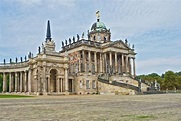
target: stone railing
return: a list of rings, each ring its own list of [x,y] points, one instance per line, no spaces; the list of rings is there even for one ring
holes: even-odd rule
[[[103,74],[98,76],[98,81],[100,81],[100,82],[112,85],[121,87],[131,89],[136,91],[138,92],[142,91],[139,89],[139,87],[129,84],[119,82],[115,81],[111,81],[110,82],[109,77],[106,77],[102,78],[102,76],[105,76]],[[105,79],[106,78],[108,79]]]
[[[101,46],[101,43],[92,41],[90,40],[80,39],[82,40],[79,40],[70,44],[66,45],[62,47],[63,50],[67,49],[78,46],[82,44],[90,45],[95,46]]]
[[[28,66],[28,62],[27,64],[28,61],[23,61],[25,62],[20,62],[14,63],[16,62],[8,63],[0,63],[0,69],[4,69],[13,68],[17,68],[24,67]]]

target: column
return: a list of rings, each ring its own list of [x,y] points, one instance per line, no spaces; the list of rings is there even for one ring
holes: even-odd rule
[[[109,73],[112,74],[113,70],[112,72],[113,68],[112,70],[112,52],[109,53],[110,64],[109,69]]]
[[[7,74],[3,73],[3,92],[6,92],[7,90],[7,84],[6,79],[6,75]]]
[[[46,69],[44,65],[43,67],[43,78],[42,76],[43,82],[43,92],[47,92],[47,84],[46,73]]]
[[[125,72],[128,73],[128,64],[129,66],[128,61],[128,55],[126,55],[126,61],[125,68]]]
[[[57,91],[59,94],[60,90],[60,78],[58,78],[56,79],[57,83]]]
[[[131,64],[131,58],[129,56],[128,60],[129,66],[129,74],[132,75]]]
[[[87,71],[91,72],[91,64],[92,66],[91,61],[91,53],[92,52],[88,51],[88,56],[89,66],[89,70]]]
[[[48,92],[51,92],[50,79],[50,77],[48,77],[48,88],[47,86]]]
[[[125,70],[124,67],[125,69],[124,62],[124,57],[123,53],[121,59],[122,57],[122,68],[121,66],[122,70],[122,74]]]
[[[60,81],[61,87],[61,92],[63,92],[63,79],[61,77]]]
[[[103,63],[102,54],[100,52],[100,73],[104,72],[103,71]]]
[[[68,72],[67,74],[68,68],[65,68],[65,77],[64,75],[65,81],[65,92],[68,92],[69,91],[68,86]]]
[[[118,66],[117,65],[117,52],[115,52],[115,73],[117,73]]]
[[[37,73],[38,71],[37,76],[37,92],[41,92],[41,74],[42,72],[40,67],[39,65],[38,69]]]
[[[24,75],[24,92],[27,92],[27,72],[25,70]]]
[[[9,76],[9,92],[12,92],[12,76],[10,71]]]
[[[81,72],[81,57],[80,51],[77,53],[79,53],[78,57],[79,55],[79,71],[77,72]]]
[[[110,65],[112,68],[112,52],[110,52],[109,54],[110,58],[109,56],[110,60]]]
[[[85,53],[83,49],[82,53],[83,59],[83,71],[86,72],[86,68],[85,57]]]
[[[31,92],[31,68],[28,73],[28,92]]]
[[[134,79],[136,77],[136,73],[135,62],[135,58],[133,58],[133,67]]]
[[[15,72],[15,92],[17,92],[17,87],[18,89],[17,85],[18,87],[18,78],[17,80],[18,76],[17,72]]]
[[[95,69],[95,73],[97,73],[97,55],[95,51],[94,54],[94,61]]]
[[[22,72],[20,72],[20,92],[22,92]]]
[[[104,69],[103,69],[106,74],[107,72],[107,57],[105,56],[107,56],[105,52],[104,55]]]

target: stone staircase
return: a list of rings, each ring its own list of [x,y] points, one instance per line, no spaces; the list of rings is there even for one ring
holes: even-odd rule
[[[140,92],[140,91],[139,87],[129,84],[123,83],[117,81],[113,81],[109,80],[109,75],[102,75],[104,74],[98,76],[98,81],[103,82],[101,83],[106,83],[107,84],[121,87],[134,90],[138,92]]]

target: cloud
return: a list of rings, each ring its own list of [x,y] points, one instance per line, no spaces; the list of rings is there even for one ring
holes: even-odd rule
[[[171,57],[167,58],[163,57],[164,58],[154,58],[150,59],[140,60],[136,62],[137,66],[138,74],[140,74],[144,72],[145,73],[149,73],[156,72],[160,74],[163,73],[164,70],[174,70],[172,69],[179,71],[181,71],[180,69],[181,65],[180,57]]]
[[[50,7],[51,8],[55,7],[60,6],[72,7],[74,4],[75,0],[14,0],[15,3],[18,3],[23,6],[25,7],[29,6],[27,7],[37,6],[41,6],[46,5],[46,7]]]

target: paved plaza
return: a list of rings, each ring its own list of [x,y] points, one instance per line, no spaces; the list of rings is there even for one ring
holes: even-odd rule
[[[181,121],[181,94],[160,94],[158,95],[135,95],[131,96],[109,95],[80,95],[58,96],[42,96],[30,98],[4,99],[0,99],[0,121],[108,121],[166,121]]]

